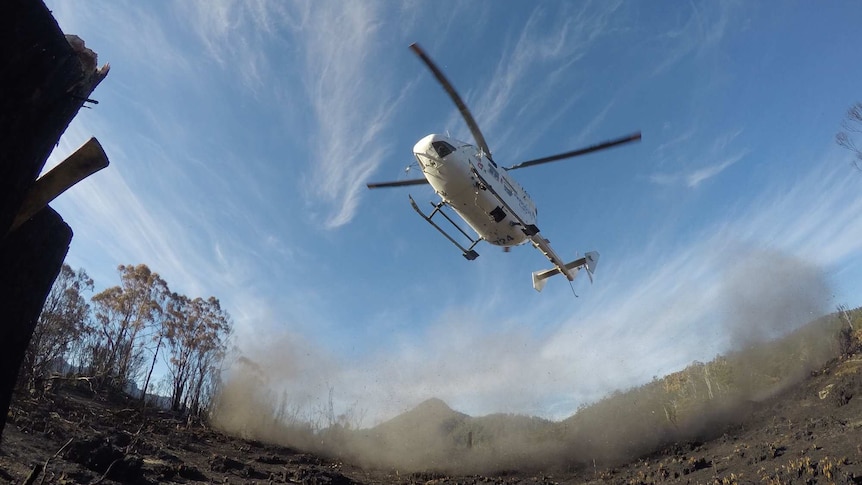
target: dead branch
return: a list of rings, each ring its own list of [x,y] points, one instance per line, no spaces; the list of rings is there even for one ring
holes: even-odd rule
[[[41,464],[35,464],[32,470],[23,483],[23,485],[32,485],[43,469]],[[44,475],[43,478],[44,480]]]
[[[55,454],[47,459],[43,467],[42,467],[45,471],[40,481],[40,485],[44,483],[45,477],[47,476],[47,472],[49,463],[53,458],[57,457],[70,445],[74,438],[70,438]]]
[[[103,475],[98,479],[90,483],[90,485],[96,485],[103,482],[107,477],[112,470],[115,464],[118,462],[122,460],[122,458],[118,458],[111,463]]]

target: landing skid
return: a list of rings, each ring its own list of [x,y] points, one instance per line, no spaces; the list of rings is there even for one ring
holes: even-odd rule
[[[425,215],[418,206],[412,196],[407,195],[414,210],[442,234],[457,247],[461,250],[463,256],[468,260],[475,260],[479,255],[473,248],[483,239],[481,238],[474,239],[468,234],[441,209],[446,204],[442,202],[435,204],[431,203],[434,209],[429,217]],[[468,248],[465,248],[431,219],[438,213],[442,216],[463,235],[472,243]]]

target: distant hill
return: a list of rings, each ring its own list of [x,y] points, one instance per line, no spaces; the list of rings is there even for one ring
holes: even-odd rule
[[[373,428],[371,432],[387,436],[448,435],[468,417],[466,414],[454,411],[443,400],[432,398],[421,403],[413,409],[402,414]]]
[[[379,464],[388,462],[402,464],[409,469],[444,468],[450,463],[458,445],[453,440],[455,430],[460,428],[470,416],[453,410],[440,399],[432,398],[421,403],[413,409],[370,429],[357,431],[340,436],[336,446],[360,463]],[[373,450],[373,454],[367,454],[368,450]]]

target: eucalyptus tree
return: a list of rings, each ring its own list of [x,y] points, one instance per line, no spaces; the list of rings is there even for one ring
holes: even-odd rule
[[[96,374],[107,378],[120,386],[124,386],[133,380],[142,367],[144,359],[144,352],[148,339],[160,323],[165,300],[169,294],[167,284],[157,273],[153,272],[143,263],[136,266],[119,265],[118,269],[122,284],[107,289],[94,296],[92,300],[95,307],[95,328],[100,338],[95,342],[91,353],[92,359],[92,367]]]
[[[211,388],[227,346],[227,340],[231,332],[231,320],[229,314],[221,308],[219,300],[215,297],[190,299],[179,294],[171,306],[168,338],[170,351],[169,368],[171,379],[171,407],[175,410],[188,409],[193,413],[198,413],[209,401],[207,390]]]

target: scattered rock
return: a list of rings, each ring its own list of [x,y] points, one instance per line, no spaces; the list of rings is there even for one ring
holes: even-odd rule
[[[261,455],[256,458],[255,457],[255,461],[266,464],[275,465],[282,465],[287,463],[287,460],[277,455],[272,454],[270,455]]]
[[[226,456],[217,456],[219,455],[213,457],[209,460],[210,470],[215,472],[224,473],[233,470],[241,470],[246,466],[238,461]]]

